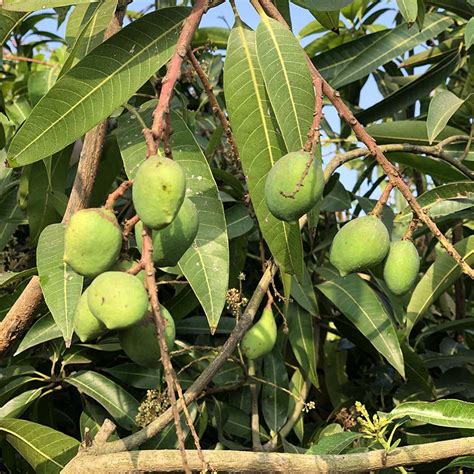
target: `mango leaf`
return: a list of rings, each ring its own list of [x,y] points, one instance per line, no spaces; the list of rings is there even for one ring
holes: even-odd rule
[[[438,472],[442,472],[449,469],[451,473],[452,472],[451,468],[456,467],[462,467],[467,468],[474,469],[474,456],[462,456],[452,460],[451,462],[438,471]]]
[[[474,42],[474,17],[468,21],[468,22],[466,26],[465,32],[464,34],[466,46],[466,50],[467,50],[471,47]]]
[[[303,268],[302,246],[300,232],[297,225],[290,225],[275,218],[267,208],[264,195],[265,178],[273,165],[286,151],[275,121],[270,114],[271,106],[264,87],[262,73],[258,63],[255,42],[255,33],[238,20],[230,35],[224,70],[224,87],[231,124],[240,154],[242,165],[248,185],[250,194],[260,228],[273,256],[280,267],[287,273],[295,274],[301,279]]]
[[[460,181],[439,186],[428,191],[419,196],[417,200],[421,207],[432,217],[437,217],[441,214],[435,212],[433,216],[431,212],[434,207],[443,201],[458,200],[471,201],[474,206],[474,183],[469,181]],[[395,217],[395,222],[399,222],[408,223],[412,218],[411,208],[408,206]]]
[[[406,341],[402,341],[401,345],[405,363],[407,380],[421,389],[422,393],[417,396],[422,395],[427,398],[421,398],[424,400],[431,400],[436,397],[436,392],[434,383],[423,359],[408,345]]]
[[[38,388],[30,390],[24,392],[11,399],[5,404],[0,408],[0,419],[11,418],[16,418],[20,416],[36,399],[38,399],[42,392],[42,388]]]
[[[93,371],[80,371],[70,375],[64,380],[68,383],[76,387],[80,392],[85,394],[92,398],[106,409],[119,425],[128,430],[136,426],[135,417],[138,412],[138,401],[133,397],[120,386],[106,377]]]
[[[375,293],[366,282],[356,275],[352,274],[345,277],[334,277],[330,280],[316,286],[357,328],[389,363],[404,377],[405,371],[402,353],[395,329],[389,315]]]
[[[30,348],[45,342],[62,337],[62,334],[52,315],[49,313],[37,320],[31,327],[23,338],[14,355],[17,355]]]
[[[431,144],[433,141],[445,127],[449,120],[464,102],[464,101],[451,92],[446,90],[441,92],[431,99],[429,107],[426,125],[427,129],[429,143]]]
[[[263,378],[272,384],[262,384],[261,396],[262,400],[262,412],[266,423],[272,432],[276,433],[283,425],[287,419],[288,413],[289,395],[278,387],[282,387],[288,390],[289,384],[288,375],[285,367],[285,363],[277,347],[263,358]]]
[[[410,26],[416,21],[418,13],[418,0],[397,0],[397,4],[400,12],[406,22]]]
[[[227,231],[229,240],[239,237],[246,234],[254,228],[254,222],[250,215],[247,207],[240,202],[225,210],[225,215],[227,226]]]
[[[79,442],[73,438],[48,427],[25,420],[15,419],[4,419],[0,421],[0,431],[6,435],[6,440],[30,465],[35,473],[42,474],[59,473],[76,454],[79,447]]]
[[[154,72],[166,63],[172,54],[174,46],[182,24],[189,10],[177,7],[157,11],[146,15],[130,24],[108,40],[96,48],[63,76],[37,105],[12,141],[8,151],[8,159],[10,164],[15,167],[35,162],[60,150],[74,141],[106,117],[127,100],[140,87],[145,83]]]
[[[64,224],[52,224],[43,231],[39,239],[37,250],[37,266],[40,283],[46,303],[66,343],[66,347],[70,346],[73,330],[73,323],[74,313],[82,291],[83,277],[74,272],[72,268],[63,261],[64,249]]]
[[[8,272],[0,273],[0,289],[4,287],[8,286],[15,282],[19,282],[27,278],[36,274],[37,273],[36,268],[32,268],[18,272]]]
[[[409,303],[407,309],[407,314],[406,337],[408,337],[413,327],[429,308],[434,301],[462,275],[462,270],[451,256],[443,252],[430,267],[414,289]],[[471,266],[474,262],[474,235],[460,241],[454,246],[467,263]]]
[[[108,416],[108,412],[100,406],[92,402],[85,400],[84,409],[81,414],[79,422],[80,426],[81,439],[83,440],[87,430],[88,434],[92,440],[95,436],[105,420]],[[110,441],[118,439],[118,436],[116,432],[111,434],[109,439]]]
[[[346,372],[347,350],[340,350],[340,339],[332,340],[327,339],[324,343],[324,358],[323,363],[324,371],[326,375],[325,379],[326,389],[332,404],[335,410],[350,398],[344,393],[344,387],[348,382],[348,377]]]
[[[426,0],[427,5],[434,5],[442,8],[448,11],[455,13],[464,18],[469,19],[474,16],[474,5],[472,1],[473,0]]]
[[[390,116],[428,95],[435,87],[444,82],[454,71],[458,65],[460,56],[456,52],[435,65],[423,74],[408,83],[386,97],[381,101],[361,112],[356,114],[356,118],[363,124],[375,121],[381,118]]]
[[[93,3],[99,0],[50,0],[46,3],[42,0],[3,0],[3,7],[5,10],[20,11],[29,12],[39,10],[44,10],[45,7],[50,8],[58,7],[68,5],[86,3]]]
[[[133,363],[124,363],[103,370],[125,383],[131,386],[142,389],[150,389],[160,387],[161,383],[161,377],[160,370],[156,368],[151,368],[143,367]]]
[[[225,28],[217,27],[204,27],[198,29],[195,33],[192,42],[194,48],[203,46],[207,46],[210,44],[220,49],[226,49],[229,36],[229,29]]]
[[[315,326],[313,316],[295,303],[291,303],[288,308],[287,319],[290,343],[295,356],[299,363],[301,369],[313,384],[315,387],[319,387],[317,371],[318,355],[318,333]]]
[[[272,106],[288,152],[298,151],[303,148],[312,122],[315,99],[314,88],[304,52],[292,32],[275,20],[263,15],[261,21],[256,30],[256,44],[258,60],[265,84],[267,93]]]
[[[354,443],[353,442],[361,438],[363,434],[349,431],[336,433],[322,437],[318,442],[310,447],[305,453],[309,455],[324,455],[326,454],[335,455],[339,454]]]
[[[334,87],[339,88],[350,83],[363,78],[374,71],[380,66],[396,58],[409,50],[446,30],[452,22],[451,18],[435,13],[426,15],[423,29],[419,32],[415,32],[407,28],[406,24],[402,24],[387,32],[377,32],[345,44],[340,47],[317,56],[314,62],[317,68],[321,68],[321,72],[331,83]]]
[[[340,11],[338,10],[325,12],[321,11],[312,10],[311,12],[316,19],[317,19],[319,23],[329,30],[338,33],[339,31],[339,27],[340,23],[339,19]]]
[[[401,404],[390,412],[388,416],[391,420],[399,419],[407,416],[411,419],[437,426],[441,426],[455,428],[474,429],[474,403],[451,399],[444,399],[432,402],[407,402]]]
[[[20,24],[27,15],[28,14],[16,12],[11,12],[4,9],[0,9],[0,43],[2,47],[9,37],[11,32]]]
[[[354,0],[292,0],[292,2],[304,8],[312,10],[327,11],[331,11],[338,10],[342,8],[351,3]]]
[[[288,412],[289,419],[294,413],[297,404],[301,399],[305,399],[307,394],[309,391],[309,381],[307,381],[302,373],[299,369],[296,369],[293,374],[290,380],[289,385],[289,389],[295,397],[289,397]],[[298,419],[293,428],[294,432],[300,441],[303,442],[304,434],[304,416],[302,412],[298,418]]]

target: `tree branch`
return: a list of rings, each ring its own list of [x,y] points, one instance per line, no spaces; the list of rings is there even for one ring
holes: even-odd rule
[[[410,466],[465,455],[474,455],[474,437],[463,438],[397,448],[389,453],[382,449],[361,453],[342,455],[325,455],[319,456],[300,454],[208,450],[203,452],[216,471],[223,472],[280,472],[321,473],[338,472],[342,473],[374,471],[395,466]],[[181,458],[178,450],[161,450],[157,451],[145,450],[122,453],[79,456],[71,461],[62,472],[68,474],[115,472],[172,472],[181,470]],[[190,469],[199,471],[203,465],[196,451],[186,451]]]
[[[334,89],[325,81],[308,56],[307,57],[307,63],[313,78],[319,78],[322,82],[323,92],[336,109],[340,116],[350,125],[358,139],[366,145],[369,152],[377,161],[390,181],[402,194],[413,211],[439,241],[446,251],[456,262],[461,267],[462,271],[472,279],[474,279],[474,270],[467,264],[448,239],[444,236],[435,223],[425,212],[421,207],[412,193],[409,187],[401,177],[397,168],[391,164],[373,138],[367,133],[363,127],[340,97],[340,93]],[[275,6],[270,0],[258,0],[268,15],[288,27],[286,21]]]
[[[105,138],[107,126],[107,120],[96,126],[86,134],[73,186],[62,222],[66,223],[75,212],[86,207],[91,195]],[[4,355],[12,345],[24,332],[29,326],[36,310],[42,300],[42,292],[38,276],[33,276],[30,281],[0,324],[0,357]],[[105,40],[114,34],[120,29],[125,11],[123,7],[126,6],[126,0],[120,0],[116,12],[104,35]]]

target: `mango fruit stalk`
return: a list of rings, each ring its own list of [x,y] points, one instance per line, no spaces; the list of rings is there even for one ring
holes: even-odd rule
[[[420,260],[417,249],[411,241],[404,240],[391,243],[389,252],[385,262],[383,274],[385,282],[390,290],[397,295],[402,295],[408,292],[413,286],[417,278],[420,266]]]
[[[163,229],[174,220],[184,200],[186,187],[186,180],[184,172],[181,167],[176,161],[160,156],[151,156],[141,164],[135,176],[132,191],[133,202],[137,213],[144,225],[156,230]]]
[[[339,271],[342,277],[350,273],[370,268],[375,266],[383,261],[389,251],[390,241],[388,230],[378,217],[370,216],[371,215],[357,218],[347,223],[338,231],[333,240],[330,252],[330,261]]]
[[[271,306],[271,304],[267,304],[263,311],[261,318],[247,331],[242,340],[240,345],[242,353],[250,360],[254,360],[267,354],[272,351],[277,339],[277,328]]]
[[[147,367],[159,367],[161,363],[160,359],[161,353],[156,329],[151,307],[146,316],[142,320],[126,329],[119,331],[119,340],[123,350],[132,361],[140,365]],[[165,329],[165,338],[168,349],[171,350],[174,346],[176,334],[174,321],[171,315],[164,307],[160,305],[160,310],[166,324]]]
[[[265,184],[265,197],[268,208],[273,215],[278,219],[292,223],[296,223],[299,218],[311,210],[316,204],[322,195],[324,187],[324,178],[321,160],[317,157],[315,157],[302,181],[301,180],[306,170],[307,165],[310,159],[310,154],[302,151],[289,153],[278,160],[273,166],[267,176]]]
[[[95,278],[88,289],[88,304],[92,314],[104,324],[110,330],[125,328],[134,324],[143,319],[147,311],[148,305],[148,297],[143,284],[138,277],[119,271],[109,271],[102,274]]]
[[[153,260],[158,267],[168,267],[175,266],[193,242],[197,234],[199,226],[198,214],[195,205],[189,198],[185,199],[176,217],[173,222],[163,229],[152,232],[153,250]],[[135,234],[138,247],[141,253],[142,243],[142,236],[143,224],[139,221],[135,227]]]
[[[117,261],[122,245],[122,238],[120,226],[113,212],[105,209],[93,208],[78,211],[71,218],[65,229],[64,254],[64,261],[70,265],[77,273],[87,277],[93,277],[109,269]]]

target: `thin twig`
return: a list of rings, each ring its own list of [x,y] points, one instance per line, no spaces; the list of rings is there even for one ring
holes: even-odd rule
[[[114,206],[117,200],[124,195],[127,190],[132,186],[133,182],[132,180],[128,180],[123,182],[113,191],[113,192],[109,194],[104,205],[105,209],[112,210],[114,209]]]
[[[389,198],[391,192],[394,186],[391,182],[388,182],[385,187],[378,201],[374,207],[370,214],[376,217],[379,217],[383,210],[383,208],[387,202]]]
[[[188,58],[201,81],[208,97],[212,110],[221,123],[227,138],[227,141],[231,147],[234,158],[240,161],[240,156],[234,139],[230,124],[221,108],[213,91],[213,87],[197,59],[191,50],[189,49],[187,54]]]
[[[407,240],[411,241],[414,232],[418,226],[419,224],[419,219],[415,217],[415,218],[412,219],[404,235],[402,238],[402,240]]]
[[[30,58],[22,56],[18,56],[10,54],[4,54],[3,56],[3,60],[28,62],[43,65],[52,68],[56,67],[59,65],[32,58]]]
[[[135,226],[140,220],[139,216],[135,215],[130,219],[128,219],[125,223],[122,235],[124,240],[128,240],[129,235],[132,233]]]
[[[390,181],[402,194],[413,211],[428,228],[431,232],[439,241],[446,251],[456,262],[461,267],[462,271],[472,279],[474,279],[474,270],[469,266],[447,238],[443,234],[434,222],[421,207],[408,186],[401,177],[397,168],[391,164],[373,138],[367,133],[363,127],[340,97],[340,93],[332,88],[324,79],[311,61],[307,56],[307,62],[312,75],[321,79],[325,96],[329,99],[336,109],[340,116],[350,125],[358,139],[365,144],[370,154],[375,157]],[[286,21],[275,6],[270,0],[258,0],[260,4],[265,10],[267,14],[288,27]]]

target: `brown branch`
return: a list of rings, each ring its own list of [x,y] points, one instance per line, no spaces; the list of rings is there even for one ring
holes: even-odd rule
[[[3,56],[3,60],[28,62],[43,65],[52,68],[56,67],[58,65],[52,63],[32,58],[22,56],[18,56],[10,54],[4,54]]]
[[[460,161],[448,155],[443,151],[446,145],[445,141],[433,146],[427,146],[408,144],[390,144],[378,146],[383,153],[391,152],[409,152],[419,154],[423,154],[435,157],[447,162],[471,179],[474,179],[474,172]],[[328,180],[330,175],[341,165],[357,158],[371,155],[370,151],[366,148],[359,148],[343,154],[335,155],[327,165],[325,171],[325,176]],[[463,141],[468,139],[468,137],[460,136],[450,137],[457,139],[454,141]]]
[[[137,215],[136,215],[126,221],[124,227],[122,235],[124,240],[128,240],[129,235],[131,234],[135,226],[140,220],[139,216]]]
[[[113,211],[116,201],[125,194],[126,190],[130,188],[132,186],[133,182],[132,180],[128,180],[123,182],[113,191],[113,192],[109,194],[105,203],[104,207],[109,210]]]
[[[474,436],[397,448],[389,453],[384,449],[352,454],[315,456],[305,454],[269,453],[242,451],[230,451],[208,450],[203,452],[217,472],[285,472],[298,473],[361,472],[376,471],[390,467],[415,465],[460,456],[474,454]],[[62,472],[66,474],[117,472],[173,472],[181,470],[180,454],[175,450],[145,450],[112,454],[86,455],[75,458]],[[201,467],[201,461],[195,451],[187,451],[189,465],[192,470],[199,471]]]
[[[419,219],[417,218],[413,218],[408,227],[405,233],[402,238],[402,240],[412,240],[412,237],[414,232],[418,226],[419,224]]]
[[[181,67],[190,45],[195,31],[198,27],[202,17],[208,7],[208,0],[196,0],[195,4],[189,16],[185,21],[176,45],[175,51],[167,67],[167,72],[161,84],[161,90],[157,106],[153,115],[153,124],[151,130],[153,139],[157,141],[161,140],[166,126],[166,117],[169,113],[171,99],[174,87],[181,74]],[[153,149],[149,145],[148,150],[149,157]],[[155,149],[153,154],[156,154],[156,144]]]
[[[91,195],[105,138],[107,126],[106,120],[95,127],[86,134],[75,179],[62,222],[66,223],[75,212],[86,207]],[[42,300],[42,292],[38,276],[34,276],[30,281],[0,324],[0,356],[4,355],[18,338],[26,331],[32,321],[35,312]],[[126,4],[126,0],[122,0],[117,7],[116,13],[105,33],[104,39],[108,38],[120,29],[123,20],[124,10],[122,6]]]
[[[187,56],[202,83],[208,97],[212,110],[221,123],[227,138],[227,141],[231,147],[235,159],[240,160],[240,156],[233,135],[229,121],[228,121],[215,96],[213,91],[213,87],[204,71],[192,51],[188,49]]]
[[[391,192],[394,186],[390,181],[389,183],[387,183],[378,201],[374,207],[370,214],[376,217],[380,216],[383,210],[383,208],[387,202]]]
[[[217,356],[203,371],[183,395],[184,401],[188,405],[197,399],[209,384],[214,377],[236,348],[241,339],[250,326],[263,298],[277,271],[278,267],[274,264],[270,263],[262,277],[249,302],[242,316]],[[100,453],[111,453],[134,449],[150,439],[163,429],[173,420],[173,416],[171,408],[170,408],[146,427],[139,431],[121,440],[111,442],[101,446]],[[206,455],[207,461],[212,461]],[[181,405],[177,408],[181,409]]]
[[[321,79],[323,88],[323,92],[336,109],[340,116],[350,125],[358,139],[365,144],[369,152],[377,161],[390,181],[402,194],[413,211],[439,241],[446,251],[456,262],[461,267],[462,271],[472,279],[474,279],[474,271],[464,260],[451,243],[442,233],[434,222],[425,212],[421,207],[412,193],[409,187],[401,177],[397,168],[391,164],[373,138],[367,133],[363,127],[340,97],[340,93],[331,87],[324,79],[311,61],[307,56],[307,62],[313,76]],[[273,3],[269,0],[258,0],[268,15],[272,17],[284,25],[288,26],[285,20]]]

